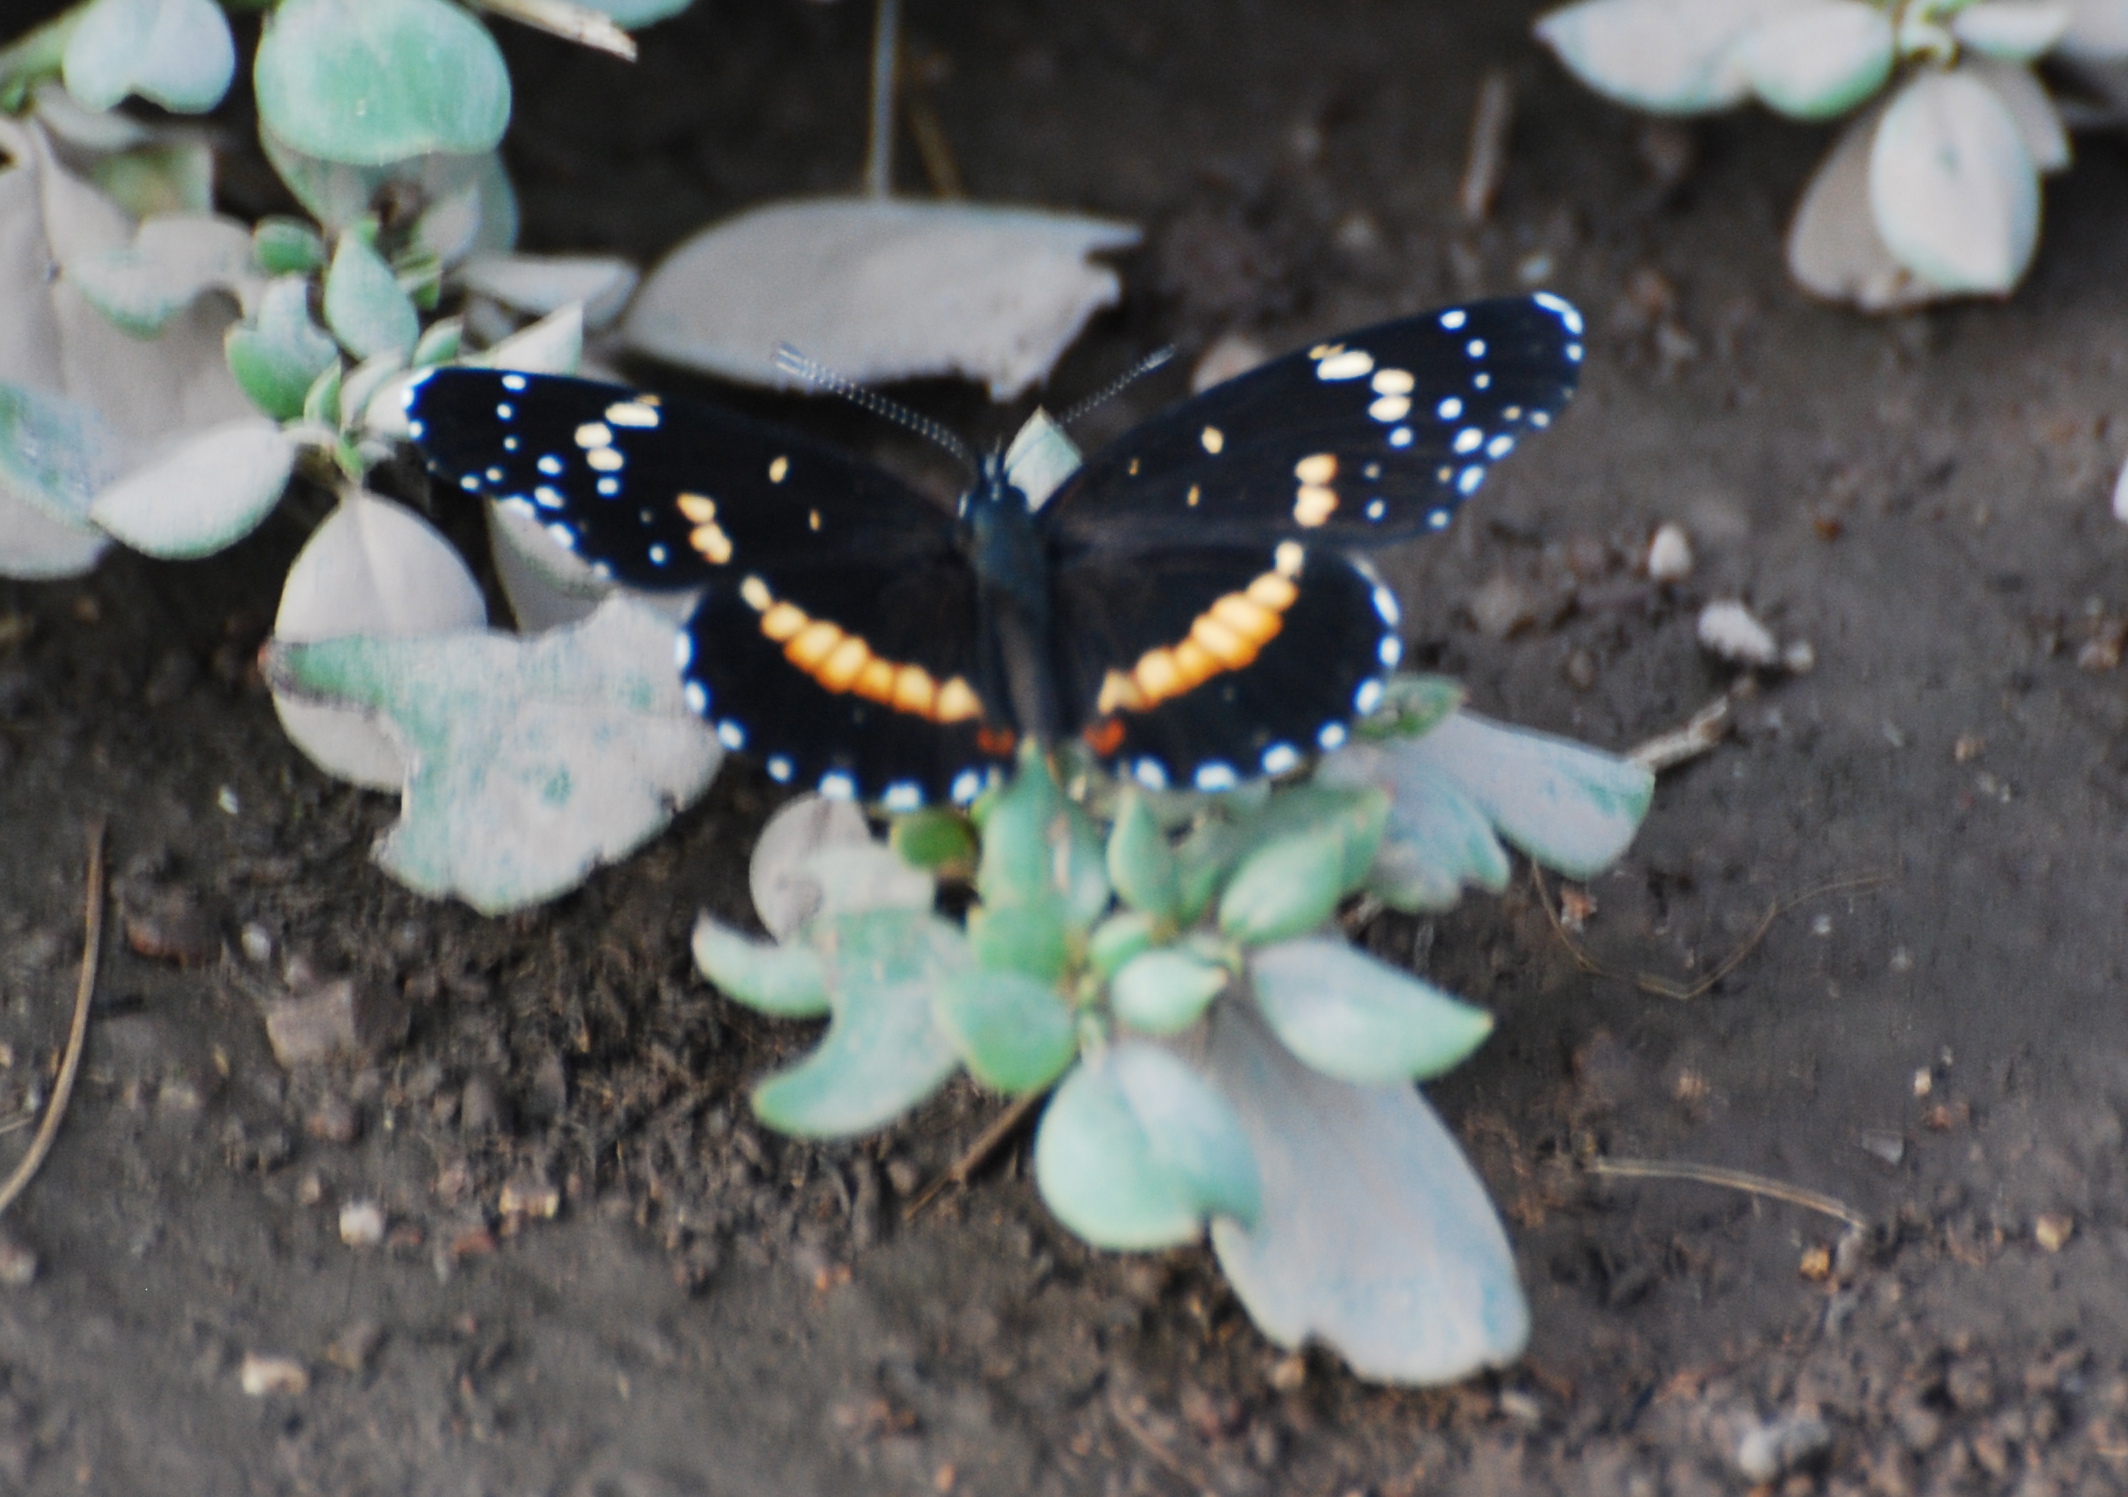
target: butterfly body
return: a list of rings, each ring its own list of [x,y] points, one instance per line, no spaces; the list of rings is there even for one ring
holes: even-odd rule
[[[460,368],[431,371],[408,394],[409,429],[434,472],[524,515],[615,582],[700,593],[676,648],[689,699],[728,747],[760,755],[773,778],[906,809],[937,799],[967,802],[1009,764],[1022,741],[1079,737],[1103,762],[1149,786],[1221,790],[1340,745],[1352,720],[1371,711],[1400,655],[1397,600],[1353,550],[1435,531],[1527,429],[1544,427],[1570,394],[1581,353],[1579,314],[1554,297],[1492,301],[1381,325],[1276,361],[1140,425],[1033,504],[1006,457],[988,457],[950,515],[884,472],[789,431],[591,381]]]

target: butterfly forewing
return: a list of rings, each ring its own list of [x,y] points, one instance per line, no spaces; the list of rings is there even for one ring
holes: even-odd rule
[[[1134,552],[1089,551],[1059,566],[1053,591],[1058,689],[1070,724],[1103,761],[1155,788],[1227,789],[1249,778],[1292,770],[1307,756],[1341,745],[1354,718],[1372,710],[1399,655],[1396,602],[1365,564],[1337,550],[1288,540],[1272,544],[1157,548]]]
[[[1438,529],[1525,434],[1548,425],[1572,394],[1582,353],[1580,315],[1558,298],[1542,296],[1486,301],[1367,328],[1286,357],[1218,386],[1131,431],[1087,463],[1044,509],[1053,534],[1070,543],[1116,548],[1198,539],[1234,539],[1296,534],[1347,545],[1377,543]]]
[[[840,549],[881,558],[928,556],[953,545],[951,517],[883,470],[788,432],[727,412],[589,380],[447,367],[424,376],[408,396],[409,427],[431,469],[463,489],[535,518],[560,542],[620,582],[650,588],[694,588],[718,567],[774,567]]]

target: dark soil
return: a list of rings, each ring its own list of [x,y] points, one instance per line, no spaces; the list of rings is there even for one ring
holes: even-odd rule
[[[406,894],[366,861],[393,804],[324,780],[281,737],[250,663],[302,528],[297,505],[234,555],[187,567],[116,557],[82,583],[0,586],[0,1123],[45,1096],[75,979],[86,824],[109,816],[116,914],[83,1081],[52,1159],[4,1225],[37,1274],[0,1295],[0,1491],[115,1494],[1290,1493],[1701,1493],[1744,1489],[1732,1453],[1754,1422],[1817,1415],[1830,1435],[1781,1492],[2109,1492],[2128,1482],[2128,1219],[2121,1160],[2128,1075],[2123,625],[2127,539],[2104,503],[2128,436],[2112,411],[2128,356],[2128,158],[2099,138],[2051,189],[2040,264],[2016,300],[1874,322],[1805,302],[1784,280],[1778,232],[1827,135],[1750,115],[1656,133],[1570,84],[1526,39],[1528,5],[929,0],[914,8],[916,71],[972,194],[1112,212],[1147,225],[1124,305],[1073,351],[1054,386],[1066,403],[1167,339],[1194,353],[1237,328],[1273,347],[1541,275],[1591,313],[1587,380],[1570,415],[1499,474],[1449,539],[1394,557],[1419,661],[1467,681],[1477,711],[1623,749],[1734,690],[1734,739],[1663,778],[1642,839],[1592,895],[1582,966],[1527,881],[1431,923],[1381,917],[1365,938],[1500,1014],[1494,1042],[1432,1092],[1504,1207],[1537,1320],[1529,1357],[1499,1376],[1429,1393],[1366,1387],[1321,1353],[1291,1360],[1257,1336],[1204,1251],[1132,1259],[1091,1253],[1052,1224],[1013,1155],[911,1222],[903,1208],[993,1117],[997,1103],[961,1086],[886,1136],[827,1149],[784,1141],[749,1121],[745,1085],[812,1037],[733,1008],[690,975],[684,939],[698,908],[745,920],[744,855],[775,796],[742,765],[650,850],[544,910],[493,921]],[[646,259],[704,220],[767,197],[847,188],[857,172],[869,15],[857,4],[699,3],[626,66],[511,33],[521,109],[510,140],[533,248],[616,248]],[[292,961],[412,1023],[365,1064],[281,1069],[261,1023]],[[1735,595],[1816,654],[1811,673],[1738,682],[1694,645],[1698,606]],[[1478,78],[1492,66],[1516,79],[1522,107],[1492,220],[1467,228],[1454,203]],[[1836,1197],[1877,1229],[1727,1187],[1594,1175],[1592,1159],[1725,1165]],[[1692,531],[1699,571],[1665,590],[1630,565],[1663,519]],[[1019,417],[941,385],[904,393],[986,441]],[[250,1397],[240,1385],[248,1355],[295,1358],[309,1391]],[[386,1212],[383,1245],[344,1246],[340,1208],[370,1200]],[[1117,426],[1180,393],[1180,374],[1148,381],[1100,419]],[[1647,991],[1635,973],[1689,986],[1748,945],[1728,975],[1689,1002]],[[874,442],[865,423],[787,403],[780,414]]]

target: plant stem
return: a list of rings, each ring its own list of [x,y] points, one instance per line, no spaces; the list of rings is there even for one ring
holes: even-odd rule
[[[84,1],[31,31],[0,51],[0,108],[12,113],[19,109],[30,87],[41,78],[56,74],[61,68],[66,46],[92,0]]]
[[[891,195],[894,110],[899,58],[899,0],[878,0],[874,36],[870,126],[864,184],[865,196],[883,200]]]

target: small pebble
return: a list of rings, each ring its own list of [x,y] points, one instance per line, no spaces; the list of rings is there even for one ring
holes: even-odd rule
[[[276,1394],[299,1396],[308,1392],[310,1381],[309,1373],[303,1364],[290,1357],[247,1352],[240,1366],[239,1381],[242,1391],[249,1396],[260,1397]]]
[[[383,1338],[381,1328],[372,1321],[362,1320],[350,1324],[326,1347],[325,1360],[346,1371],[356,1374],[364,1371],[380,1346]]]
[[[344,1204],[339,1215],[339,1231],[342,1242],[351,1247],[374,1247],[385,1240],[387,1222],[384,1211],[377,1203],[370,1201],[355,1201]]]
[[[1899,1165],[1903,1161],[1906,1149],[1906,1142],[1900,1134],[1871,1130],[1863,1133],[1860,1139],[1860,1147],[1874,1157],[1889,1165]]]
[[[1305,1385],[1307,1372],[1305,1358],[1297,1352],[1281,1358],[1271,1369],[1268,1380],[1273,1388],[1281,1392],[1293,1392]]]
[[[325,1142],[343,1146],[351,1144],[359,1138],[361,1126],[360,1113],[345,1099],[336,1095],[326,1095],[304,1124],[310,1136]]]
[[[270,961],[274,953],[274,943],[270,932],[262,925],[255,922],[248,922],[242,928],[239,939],[240,947],[246,959],[254,964],[263,965]]]
[[[1794,675],[1803,675],[1812,671],[1817,663],[1814,648],[1807,640],[1797,640],[1782,648],[1781,661],[1784,670]]]
[[[560,1203],[560,1194],[556,1187],[543,1180],[507,1182],[501,1190],[498,1205],[503,1216],[524,1216],[550,1220],[557,1214]]]
[[[38,1272],[39,1262],[34,1252],[11,1239],[0,1237],[0,1287],[15,1289],[27,1287],[33,1282]]]
[[[1831,1445],[1831,1430],[1816,1413],[1797,1413],[1750,1425],[1740,1437],[1733,1456],[1737,1468],[1749,1481],[1767,1484],[1824,1453]]]
[[[1695,560],[1688,536],[1680,525],[1666,522],[1656,529],[1649,545],[1645,563],[1646,572],[1651,580],[1661,583],[1681,582],[1691,576]]]
[[[2064,1213],[2048,1213],[2037,1217],[2034,1226],[2034,1237],[2039,1246],[2049,1252],[2058,1252],[2065,1246],[2075,1232],[2074,1218]]]
[[[268,1003],[265,1020],[268,1038],[276,1059],[285,1069],[317,1064],[343,1056],[356,1056],[388,1048],[404,1036],[407,1020],[406,1008],[349,977],[325,983],[309,995]]]
[[[1702,647],[1719,658],[1746,666],[1771,667],[1780,660],[1780,651],[1774,636],[1742,602],[1735,600],[1724,600],[1708,604],[1700,613],[1697,623],[1697,637]]]

